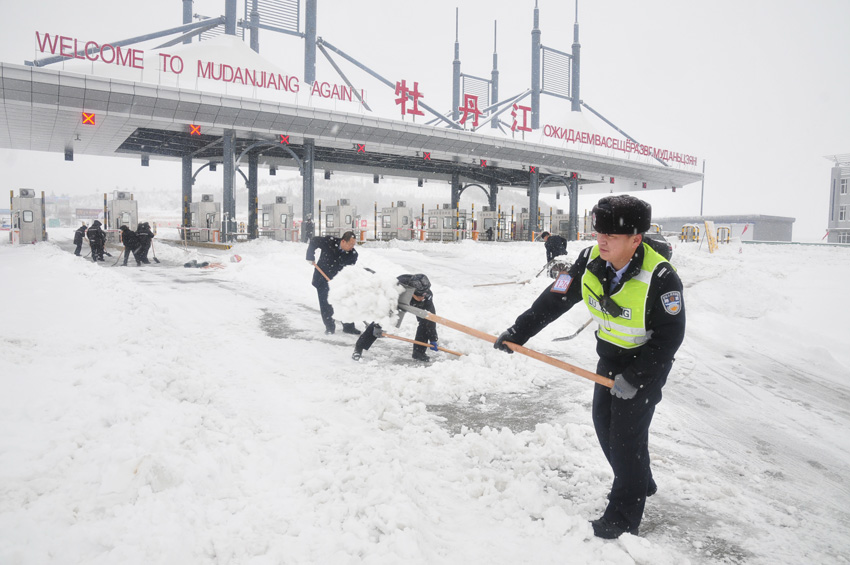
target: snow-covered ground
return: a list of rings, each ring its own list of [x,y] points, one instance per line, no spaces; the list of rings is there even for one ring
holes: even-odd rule
[[[850,249],[794,245],[727,245],[713,255],[696,244],[676,244],[674,261],[685,284],[689,328],[652,426],[650,447],[659,493],[649,500],[640,535],[605,541],[594,538],[588,521],[600,516],[612,477],[589,420],[593,383],[522,355],[505,356],[480,339],[440,326],[440,344],[465,356],[431,352],[433,364],[412,362],[410,344],[382,338],[357,362],[352,361],[353,336],[324,334],[303,244],[254,241],[227,251],[188,249],[154,240],[158,265],[113,268],[111,259],[98,265],[71,254],[71,229],[51,230],[49,244],[0,247],[0,564],[235,564],[474,563],[817,564],[850,562],[850,433],[850,349],[848,343]],[[359,266],[392,275],[423,272],[432,280],[438,315],[495,335],[507,327],[551,280],[534,276],[546,261],[542,243],[470,243],[361,244]],[[594,339],[590,328],[567,343],[550,339],[573,333],[589,316],[580,304],[528,343],[529,347],[591,370],[595,369]],[[187,269],[182,265],[192,259],[221,262],[221,269]],[[395,333],[412,339],[416,322],[409,314]],[[532,278],[527,285],[473,286]],[[574,259],[582,244],[570,243],[569,253]]]

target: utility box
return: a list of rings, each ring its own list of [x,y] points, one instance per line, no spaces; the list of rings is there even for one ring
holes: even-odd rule
[[[484,241],[498,241],[500,237],[504,237],[505,231],[504,218],[500,218],[497,210],[493,210],[488,206],[483,206],[479,216],[478,224],[479,240]]]
[[[380,220],[381,224],[381,240],[386,241],[394,239],[405,240],[409,240],[413,239],[413,213],[412,208],[408,207],[405,201],[398,201],[395,206],[382,208]]]
[[[282,196],[276,196],[274,203],[263,204],[262,210],[261,235],[279,241],[283,241],[292,240],[292,235],[295,231],[293,221],[293,205],[286,202],[286,197]]]
[[[31,244],[47,240],[45,217],[45,205],[43,191],[40,198],[36,198],[35,189],[23,189],[19,190],[19,196],[15,197],[13,191],[10,191],[11,203],[11,220],[10,241],[14,244]]]
[[[107,232],[107,241],[114,243],[118,243],[120,239],[120,226],[124,225],[128,226],[131,230],[135,231],[138,225],[138,202],[133,199],[133,195],[128,192],[114,191],[112,199],[107,202],[108,221],[105,227]]]
[[[434,209],[426,211],[427,221],[427,230],[428,240],[439,241],[455,241],[466,238],[468,233],[471,229],[469,216],[466,210],[460,209],[453,209],[451,205],[444,203],[441,208]]]
[[[221,210],[221,203],[214,202],[213,195],[209,194],[203,194],[200,202],[194,202],[190,203],[190,216],[191,228],[189,236],[192,240],[202,242],[220,242]]]
[[[551,226],[549,231],[553,234],[561,236],[569,240],[569,229],[570,225],[569,220],[569,213],[565,214],[562,209],[556,209],[551,218]]]
[[[357,223],[359,219],[357,212],[356,207],[351,205],[349,199],[340,199],[337,205],[328,206],[324,214],[324,231],[323,235],[328,235],[340,237],[347,231],[354,231],[356,235],[358,231]]]

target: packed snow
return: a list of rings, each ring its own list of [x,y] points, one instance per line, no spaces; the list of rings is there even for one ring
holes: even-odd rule
[[[848,563],[850,552],[850,464],[850,356],[846,326],[850,305],[843,297],[850,274],[850,248],[731,243],[713,254],[697,243],[675,245],[673,260],[684,282],[689,327],[651,428],[650,451],[659,492],[649,500],[639,535],[608,541],[594,538],[589,522],[602,514],[612,475],[595,439],[589,410],[594,383],[522,355],[506,355],[482,340],[440,325],[440,345],[465,354],[460,357],[432,351],[429,365],[411,360],[411,344],[380,338],[359,363],[351,359],[355,336],[324,333],[305,244],[254,240],[225,251],[182,247],[161,229],[152,252],[161,262],[136,268],[113,265],[119,250],[98,265],[72,254],[72,229],[50,229],[50,241],[34,245],[0,244],[0,293],[4,298],[0,342],[0,564],[241,564],[470,563],[751,564]],[[538,273],[546,260],[542,243],[414,242],[359,244],[359,264],[346,268],[355,280],[368,266],[387,281],[402,273],[425,273],[431,280],[438,315],[494,335],[506,329],[551,280]],[[567,342],[551,342],[578,329],[589,316],[580,304],[527,343],[528,347],[594,371],[596,360],[592,327]],[[407,315],[395,333],[413,338],[417,319]],[[570,259],[591,242],[570,242]],[[184,268],[193,259],[219,268]],[[478,285],[532,279],[528,284]]]

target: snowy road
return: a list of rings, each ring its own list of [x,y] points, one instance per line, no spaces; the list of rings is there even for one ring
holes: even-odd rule
[[[229,252],[187,250],[157,242],[158,266],[115,268],[74,258],[62,234],[50,235],[55,243],[17,247],[0,245],[0,293],[9,297],[0,338],[0,563],[755,563],[847,563],[850,497],[847,486],[850,353],[846,348],[847,331],[825,325],[812,297],[839,296],[850,269],[850,249],[781,246],[725,247],[714,257],[694,246],[678,245],[673,258],[686,285],[689,331],[655,416],[650,445],[659,492],[649,502],[640,535],[609,542],[594,539],[587,521],[600,515],[611,478],[590,423],[591,382],[524,357],[499,354],[486,342],[440,327],[440,345],[465,353],[461,358],[434,353],[430,366],[411,362],[409,344],[380,339],[358,364],[351,360],[352,336],[324,336],[304,245],[253,241]],[[472,285],[532,278],[544,261],[542,244],[425,244],[361,245],[359,265],[390,273],[425,272],[433,281],[437,314],[495,335],[510,325],[548,283],[543,276],[529,284],[476,287]],[[553,343],[552,338],[573,333],[588,317],[577,307],[533,339],[528,346],[592,370],[596,361],[591,327],[569,342]],[[191,258],[223,262],[223,269],[184,269]],[[828,278],[810,280],[812,265],[835,264]],[[395,334],[412,337],[416,323],[408,316]],[[848,319],[850,306],[838,303],[829,317]],[[228,262],[234,251],[244,257],[241,263]]]

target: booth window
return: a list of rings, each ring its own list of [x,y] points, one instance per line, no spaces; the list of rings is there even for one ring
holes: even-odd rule
[[[263,227],[269,227],[270,223],[270,214],[266,213],[263,213],[263,217],[262,222]]]
[[[840,179],[840,194],[845,196],[848,192],[848,180],[847,178],[844,178]]]
[[[850,232],[844,231],[840,232],[839,231],[839,236],[838,243],[850,243]]]
[[[121,214],[120,221],[121,225],[125,225],[129,226],[130,222],[130,213],[128,212],[124,212]]]
[[[454,227],[454,218],[447,216],[443,218],[443,229],[453,229]]]
[[[839,216],[838,220],[841,221],[847,221],[847,206],[840,206],[839,209]],[[24,216],[25,220],[26,222],[26,216]]]
[[[438,218],[434,216],[428,218],[428,228],[431,229],[436,229],[438,226]]]
[[[326,217],[326,227],[329,228],[334,228],[334,218],[333,214],[327,214]]]
[[[287,214],[281,214],[280,217],[280,222],[283,227],[287,226],[288,219]]]
[[[402,219],[402,225],[408,225],[409,223],[409,217],[407,216],[403,216]]]
[[[564,233],[568,232],[569,230],[569,221],[561,220],[563,221],[559,221],[559,232]]]
[[[23,221],[29,223],[33,222],[33,212],[30,210],[24,210],[23,213]]]
[[[344,224],[347,226],[352,225],[352,216],[350,215],[346,215]]]
[[[383,215],[382,218],[382,223],[381,227],[387,229],[387,228],[391,228],[391,216],[389,215]]]

